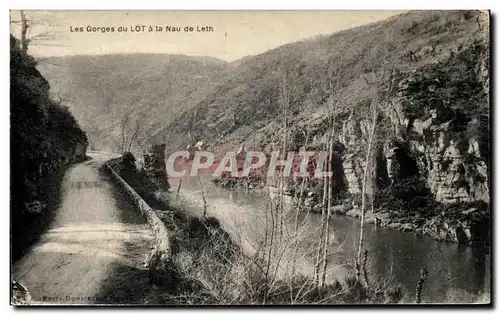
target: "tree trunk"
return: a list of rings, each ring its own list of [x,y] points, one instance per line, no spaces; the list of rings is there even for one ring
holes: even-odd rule
[[[21,52],[25,57],[27,54],[29,41],[27,37],[27,33],[29,25],[23,10],[20,11],[21,17]]]
[[[283,98],[283,115],[284,119],[283,134],[283,158],[286,159],[287,157],[287,110],[289,105],[288,102],[287,76],[286,69],[283,75],[283,84],[282,88]],[[279,230],[280,240],[281,241],[283,234],[283,224],[284,200],[284,193],[285,183],[284,172],[282,172],[280,180],[280,199],[279,214],[280,226]]]
[[[302,178],[299,195],[296,191],[295,196],[297,200],[298,197],[298,205],[295,210],[294,227],[294,246],[292,266],[292,275],[295,275],[295,270],[297,257],[298,241],[297,237],[298,235],[298,222],[299,212],[302,211],[302,207],[305,184],[308,179],[307,175]],[[312,109],[310,109],[309,116],[309,122],[307,128],[305,142],[305,147],[307,147],[309,141],[310,133],[310,128],[312,117]],[[307,172],[307,165],[306,167],[306,174]]]
[[[368,141],[368,145],[365,162],[362,190],[361,210],[360,227],[360,235],[357,255],[356,264],[356,273],[358,281],[361,277],[361,257],[363,248],[364,234],[364,223],[366,208],[366,192],[368,177],[368,170],[370,166],[371,154],[371,150],[373,143],[374,135],[376,126],[377,110],[376,108],[377,104],[372,100],[372,113],[373,111],[372,124]]]
[[[135,140],[136,136],[137,137],[140,127],[139,123],[137,122],[136,128],[131,138],[130,139],[128,146],[128,151],[131,151],[132,145]]]
[[[329,177],[328,184],[327,209],[327,213],[325,223],[325,238],[323,252],[323,259],[322,278],[321,285],[324,286],[326,281],[327,264],[328,248],[330,244],[329,223],[329,219],[331,215],[331,206],[332,188],[331,177]],[[331,171],[331,167],[333,150],[333,136],[334,132],[333,130],[330,139],[329,150],[328,167],[328,171]]]
[[[126,133],[125,129],[126,129],[129,117],[129,113],[127,112],[124,117],[122,123],[121,130],[122,142],[121,147],[121,151],[122,155],[125,151],[126,139]]]

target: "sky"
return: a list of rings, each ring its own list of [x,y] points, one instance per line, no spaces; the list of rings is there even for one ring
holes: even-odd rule
[[[93,55],[117,53],[155,53],[182,54],[196,56],[211,56],[227,61],[233,61],[249,55],[255,55],[288,43],[379,21],[403,12],[401,11],[25,11],[26,18],[33,24],[29,35],[37,39],[31,45],[29,52],[36,56],[42,57],[72,55]],[[20,33],[19,23],[11,23],[11,32],[18,37]],[[11,21],[20,21],[20,11],[11,11]],[[180,32],[166,32],[167,26],[180,27]]]

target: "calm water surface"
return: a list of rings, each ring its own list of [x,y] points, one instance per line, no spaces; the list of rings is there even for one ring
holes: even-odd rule
[[[373,273],[385,279],[393,279],[405,288],[409,297],[414,296],[416,284],[420,277],[420,268],[425,267],[429,273],[423,292],[423,299],[427,302],[442,302],[451,296],[467,296],[476,295],[485,288],[485,279],[489,277],[489,249],[482,247],[460,246],[456,244],[435,241],[427,237],[418,236],[414,234],[371,225],[367,225],[365,229],[366,248],[369,252],[368,265]],[[269,204],[269,200],[264,193],[253,192],[247,193],[240,191],[224,189],[213,185],[207,177],[203,182],[203,188],[207,202],[209,215],[218,218],[229,233],[250,251],[264,235]],[[359,220],[341,216],[333,216],[330,221],[331,254],[328,259],[329,278],[341,278],[353,271],[349,266],[355,256],[360,224]],[[319,228],[322,214],[310,214],[300,217],[301,249],[302,264],[300,268],[306,273],[311,273],[313,269],[314,254],[309,249],[314,247],[319,237]],[[200,214],[202,210],[201,185],[193,179],[191,183],[183,183],[179,194],[187,210]],[[284,228],[292,231],[295,221],[293,213],[288,213],[289,224]],[[172,185],[174,192],[177,186],[174,179]]]

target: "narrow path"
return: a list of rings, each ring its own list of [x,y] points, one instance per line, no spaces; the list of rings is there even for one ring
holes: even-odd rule
[[[108,180],[100,168],[108,157],[95,154],[92,160],[78,164],[69,169],[63,181],[61,204],[53,224],[34,246],[18,261],[14,264],[12,270],[15,280],[26,286],[32,298],[34,304],[106,304],[110,303],[127,304],[140,303],[149,291],[147,271],[143,267],[144,260],[153,243],[153,236],[148,225],[124,194]]]

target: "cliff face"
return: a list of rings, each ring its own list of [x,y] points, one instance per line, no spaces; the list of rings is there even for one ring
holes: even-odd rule
[[[489,75],[488,69],[489,59],[488,46],[483,42],[476,41],[469,47],[431,66],[422,67],[399,82],[400,92],[391,100],[391,108],[382,109],[377,124],[379,136],[375,142],[376,148],[373,153],[373,170],[370,174],[374,185],[373,189],[383,190],[389,185],[412,177],[414,183],[420,181],[437,202],[449,204],[482,201],[489,203],[489,101],[488,97]],[[347,148],[347,154],[343,156],[343,167],[348,190],[352,194],[359,194],[361,190],[363,172],[366,154],[366,143],[370,121],[350,119],[344,122],[339,130],[338,140]],[[414,90],[417,86],[421,95],[415,95]],[[413,109],[422,104],[423,108]]]
[[[373,199],[381,214],[373,214],[381,220],[381,224],[404,230],[418,231],[438,239],[462,243],[483,242],[488,239],[489,223],[489,211],[486,205],[490,204],[490,156],[489,85],[489,47],[484,41],[475,40],[468,46],[433,64],[422,67],[409,74],[398,78],[398,91],[387,103],[388,107],[379,109],[367,181],[367,194]],[[337,141],[345,147],[345,153],[342,157],[343,176],[332,181],[346,183],[347,198],[354,200],[361,194],[370,126],[372,122],[363,115],[356,117],[351,110],[337,127]],[[357,217],[360,211],[355,208],[347,213]],[[315,140],[319,143],[326,141],[324,136]],[[387,209],[394,212],[387,217]]]
[[[447,203],[470,202],[481,200],[489,203],[489,192],[487,160],[481,156],[480,144],[477,138],[465,139],[466,151],[462,151],[460,147],[460,142],[456,139],[451,139],[447,131],[449,124],[445,123],[436,125],[432,125],[432,118],[428,121],[420,123],[429,128],[421,129],[424,132],[432,132],[435,136],[435,140],[429,145],[416,142],[412,142],[412,148],[423,157],[419,162],[419,168],[423,169],[427,179],[426,182],[437,201]]]
[[[376,172],[384,174],[392,181],[397,181],[396,168],[401,168],[413,175],[419,174],[424,180],[437,202],[450,203],[455,203],[481,201],[489,202],[489,188],[488,157],[481,152],[489,149],[487,144],[483,143],[476,137],[465,139],[453,139],[449,132],[450,122],[438,124],[434,122],[435,118],[430,118],[424,121],[415,120],[411,126],[405,126],[420,136],[432,135],[433,139],[429,142],[413,140],[406,141],[403,146],[411,148],[410,154],[419,157],[412,161],[402,148],[403,144],[390,144],[388,138],[384,150],[376,153],[374,158],[382,161],[376,163]],[[349,148],[353,148],[352,152],[343,156],[343,169],[349,192],[353,194],[361,194],[363,172],[365,161],[365,153],[358,152],[360,143],[364,142],[354,135],[354,123],[348,123],[340,139],[352,139],[348,142],[342,144]],[[481,122],[486,126],[490,123],[486,119]],[[362,136],[366,138],[367,134],[363,132]],[[379,179],[384,175],[378,175]]]

